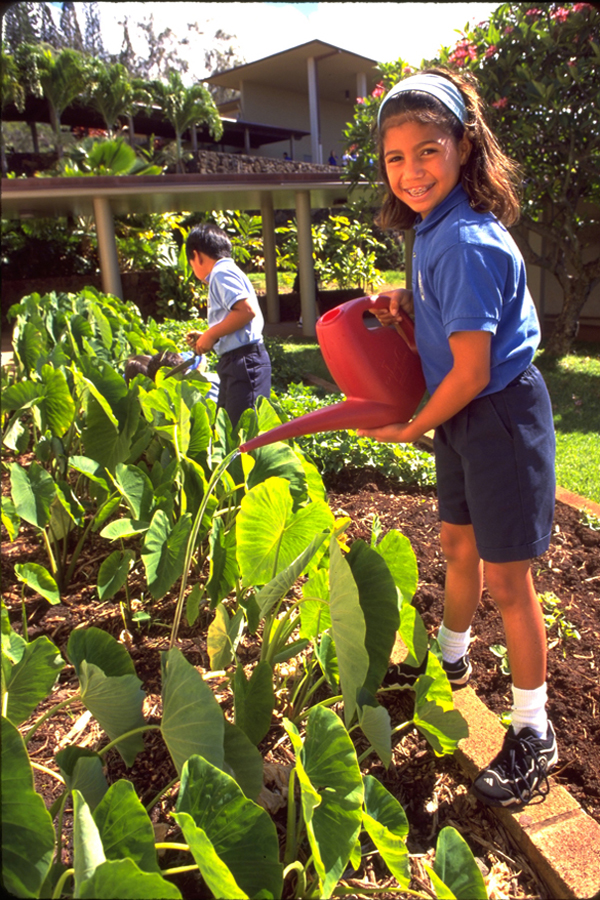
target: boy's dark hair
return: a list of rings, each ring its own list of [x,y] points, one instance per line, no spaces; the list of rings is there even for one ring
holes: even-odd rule
[[[436,124],[459,141],[466,135],[472,146],[468,160],[461,169],[461,183],[475,210],[482,212],[491,211],[504,225],[509,226],[517,222],[520,210],[519,190],[520,186],[519,167],[503,153],[496,138],[485,121],[484,106],[474,77],[469,74],[459,74],[443,68],[428,68],[419,74],[433,74],[449,79],[460,92],[465,102],[468,118],[465,125],[437,98],[420,91],[405,91],[387,101],[381,114],[381,125],[378,131],[379,169],[381,177],[387,188],[385,200],[376,221],[383,229],[404,230],[413,226],[417,214],[393,194],[388,181],[383,152],[383,138],[388,128],[407,121]]]
[[[183,357],[178,353],[170,351],[163,351],[152,356],[147,367],[147,374],[149,378],[154,379],[159,368],[164,367],[172,368],[177,365],[183,362]]]
[[[188,260],[192,259],[195,251],[214,259],[218,259],[231,257],[232,249],[231,242],[226,233],[216,225],[210,223],[206,223],[194,227],[190,231],[186,240],[186,253]]]
[[[147,375],[148,365],[152,358],[148,355],[138,354],[127,360],[124,370],[124,375],[127,385],[136,375],[140,374]]]

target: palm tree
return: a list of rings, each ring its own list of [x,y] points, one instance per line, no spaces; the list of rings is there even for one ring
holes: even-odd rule
[[[1,58],[1,97],[2,113],[8,104],[14,103],[19,111],[23,110],[25,106],[25,91],[22,85],[19,75],[19,69],[13,57],[2,51]],[[7,176],[7,165],[3,131],[0,128],[0,148],[1,166],[2,178]]]
[[[61,123],[61,116],[66,107],[70,105],[76,98],[84,92],[89,71],[89,63],[83,55],[77,51],[67,48],[57,53],[54,49],[46,45],[39,45],[36,49],[37,64],[39,73],[39,79],[44,95],[49,102],[51,123],[55,136],[56,149],[58,156],[62,158]]]
[[[207,88],[199,83],[187,87],[183,84],[180,74],[171,70],[168,82],[152,81],[148,86],[155,101],[160,107],[165,117],[173,126],[176,134],[177,152],[177,170],[183,173],[182,152],[182,136],[185,130],[193,126],[206,123],[214,140],[219,140],[223,132],[222,122],[214,102]]]
[[[125,66],[119,63],[107,66],[99,60],[93,60],[91,72],[91,81],[87,95],[91,106],[99,112],[105,122],[109,137],[113,137],[115,125],[119,124],[119,119],[126,117],[130,118],[134,104],[138,103],[147,105],[152,99],[148,91],[143,88],[139,79],[131,79],[128,71]]]

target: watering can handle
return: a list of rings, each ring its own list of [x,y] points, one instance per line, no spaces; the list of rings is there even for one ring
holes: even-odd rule
[[[414,323],[407,313],[400,307],[399,312],[402,322],[397,324],[400,329],[399,333],[411,351],[416,355],[418,354],[415,340],[414,329]],[[390,304],[390,298],[386,294],[364,298],[369,301],[367,309],[388,309]]]

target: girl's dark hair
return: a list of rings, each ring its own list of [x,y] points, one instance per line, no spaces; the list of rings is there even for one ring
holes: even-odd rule
[[[485,121],[484,104],[479,94],[475,78],[469,74],[459,74],[443,68],[428,68],[419,74],[434,74],[450,80],[462,94],[467,110],[467,121],[464,125],[438,98],[421,91],[405,91],[390,99],[381,112],[381,124],[378,130],[379,171],[386,188],[386,198],[375,222],[383,229],[404,230],[413,226],[417,214],[393,194],[388,180],[383,153],[383,139],[388,128],[409,121],[426,124],[434,123],[459,141],[466,135],[472,146],[468,160],[461,169],[461,183],[474,209],[481,212],[491,211],[506,227],[518,222],[520,207],[520,177],[518,165],[504,154],[496,138]]]
[[[213,259],[218,259],[231,257],[232,247],[231,242],[225,232],[215,224],[210,223],[207,223],[196,226],[191,229],[186,240],[186,253],[188,260],[194,257],[194,252],[197,251]]]

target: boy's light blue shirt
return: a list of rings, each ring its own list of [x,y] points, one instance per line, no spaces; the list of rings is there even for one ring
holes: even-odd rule
[[[250,302],[256,313],[255,317],[244,327],[219,339],[213,348],[219,356],[243,346],[262,341],[264,319],[252,284],[247,277],[231,258],[218,259],[208,277],[209,288],[208,303],[208,327],[221,323],[238,300],[246,299]]]
[[[524,261],[512,237],[493,214],[473,211],[463,187],[459,185],[423,220],[416,219],[413,260],[413,282],[416,340],[429,393],[433,392],[454,365],[448,339],[453,332],[486,330],[492,333],[490,382],[478,397],[499,391],[529,366],[540,341],[540,328],[536,310],[527,287]]]

